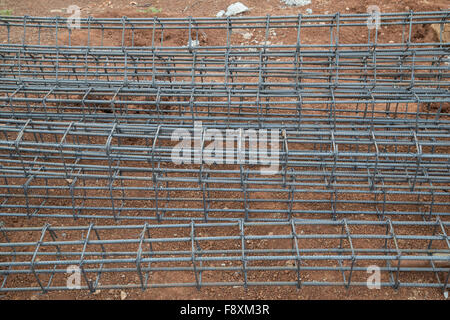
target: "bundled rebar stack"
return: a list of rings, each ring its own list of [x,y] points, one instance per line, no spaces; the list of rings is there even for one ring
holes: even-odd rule
[[[332,285],[367,286],[367,271],[375,266],[382,272],[380,287],[432,287],[447,291],[450,271],[450,100],[449,43],[444,34],[450,11],[381,14],[379,29],[393,30],[392,41],[367,26],[368,14],[207,18],[83,18],[75,29],[66,18],[0,17],[0,282],[0,292],[65,290],[69,267],[80,268],[82,283],[78,289],[145,288],[180,286],[254,286],[258,285],[315,286]],[[174,160],[174,151],[186,137],[192,149],[185,158]],[[218,137],[224,149],[211,151],[211,141]],[[421,36],[432,29],[439,31],[428,37]],[[262,149],[261,137],[270,139]]]

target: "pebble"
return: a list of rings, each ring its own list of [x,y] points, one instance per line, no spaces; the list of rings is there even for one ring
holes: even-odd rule
[[[292,260],[287,260],[286,263],[287,266],[295,266],[295,262]]]
[[[284,3],[289,6],[303,6],[311,4],[311,0],[280,0]]]
[[[120,296],[121,300],[125,300],[127,297],[127,293],[125,291],[121,291],[120,294]]]
[[[60,9],[53,9],[49,11],[52,13],[62,13],[62,10]]]
[[[242,34],[243,38],[247,40],[249,40],[252,36],[252,34],[250,33],[246,33]]]
[[[190,45],[191,47],[195,47],[199,46],[199,41],[197,40],[191,40],[190,43],[188,41],[188,46]]]
[[[237,3],[234,3],[229,6],[228,7],[226,12],[225,13],[226,16],[231,16],[239,14],[245,12],[249,10],[250,9],[240,2],[235,2]]]
[[[313,10],[309,8],[306,9],[306,14],[312,14],[313,12]]]

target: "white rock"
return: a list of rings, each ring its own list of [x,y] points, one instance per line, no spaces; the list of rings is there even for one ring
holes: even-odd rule
[[[248,40],[251,39],[252,35],[251,33],[243,33],[242,35],[244,39]]]
[[[188,46],[195,47],[199,46],[199,41],[197,40],[190,40],[190,44],[188,41]]]
[[[310,14],[309,15],[313,13],[312,9],[308,8],[306,10],[306,14]]]
[[[125,291],[121,291],[120,294],[120,296],[121,300],[125,300],[127,297],[127,293]]]
[[[448,299],[449,293],[448,295],[448,291],[445,291],[444,294],[445,299]]]
[[[311,4],[311,0],[282,0],[280,1],[286,4],[286,5],[293,6],[303,6]]]
[[[224,16],[225,15],[225,11],[224,10],[220,10],[216,15],[216,17],[218,17],[219,18]]]
[[[62,13],[62,10],[58,9],[54,9],[49,11],[52,13]]]
[[[239,14],[245,12],[249,10],[250,9],[240,2],[237,2],[233,4],[229,5],[225,14],[227,16],[231,16]]]

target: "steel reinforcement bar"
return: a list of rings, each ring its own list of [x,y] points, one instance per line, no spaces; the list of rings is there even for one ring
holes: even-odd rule
[[[443,34],[450,12],[381,13],[380,26],[395,31],[391,40],[368,27],[368,14],[210,18],[86,18],[74,30],[66,18],[0,17],[0,217],[8,227],[0,223],[0,292],[70,290],[67,280],[75,272],[81,279],[80,289],[135,288],[233,286],[367,286],[367,269],[375,267],[382,272],[381,287],[427,287],[447,290],[449,279],[450,138],[449,45]],[[38,217],[45,221],[80,220],[83,226],[24,226]],[[83,225],[92,218],[114,226]],[[430,39],[421,36],[422,31],[438,30]],[[123,220],[143,225],[120,225]],[[180,141],[187,142],[179,153]]]
[[[41,291],[45,293],[52,290],[85,289],[92,291],[115,288],[138,288],[145,289],[161,287],[188,286],[200,288],[210,286],[241,286],[245,287],[262,285],[291,286],[367,286],[367,268],[377,268],[380,272],[380,287],[431,287],[446,290],[449,281],[450,245],[448,231],[450,224],[439,219],[427,222],[357,221],[344,219],[339,221],[323,220],[295,220],[279,223],[252,223],[241,221],[209,224],[192,222],[183,224],[110,226],[78,226],[54,227],[47,224],[41,227],[0,228],[0,292],[17,291]],[[78,271],[79,282],[73,287],[73,280],[67,279]],[[328,276],[324,279],[320,274],[325,271]]]
[[[448,127],[418,130],[319,130],[315,128],[308,130],[234,130],[203,127],[185,128],[150,125],[71,123],[20,121],[0,123],[0,180],[4,182],[0,187],[0,216],[121,219],[166,220],[216,220],[244,218],[248,220],[287,220],[293,217],[337,218],[357,214],[365,214],[376,217],[391,216],[420,216],[426,218],[449,215],[450,132]]]
[[[199,120],[212,124],[243,125],[250,122],[263,126],[293,126],[305,123],[325,122],[333,124],[345,121],[372,125],[376,122],[403,122],[449,121],[449,43],[444,40],[443,31],[449,17],[449,12],[381,14],[381,26],[398,30],[398,37],[390,41],[378,40],[378,34],[367,28],[367,15],[345,15],[211,19],[132,18],[82,19],[80,28],[72,31],[63,18],[0,17],[0,28],[7,29],[5,44],[0,45],[0,80],[4,84],[0,90],[0,116],[24,119],[83,121],[114,121],[184,124]],[[431,42],[423,42],[416,32],[437,25],[439,35]],[[353,31],[353,37],[338,37],[347,28],[364,28],[360,33]],[[256,42],[249,46],[242,34],[252,33]],[[78,39],[88,39],[86,44],[73,43],[72,36]],[[47,32],[47,43],[41,43],[41,32]],[[291,33],[295,35],[293,43],[283,36]],[[178,42],[164,43],[164,39],[182,39]],[[151,39],[151,45],[134,41]],[[69,42],[60,38],[67,31]],[[364,42],[357,37],[367,32]],[[207,37],[208,27],[215,33]],[[111,41],[110,46],[103,45],[106,40]],[[217,39],[219,45],[210,42]]]
[[[246,16],[240,17],[214,18],[203,17],[195,18],[191,17],[181,18],[149,17],[120,17],[100,18],[94,17],[80,18],[75,26],[73,19],[58,17],[0,16],[0,26],[5,43],[20,46],[26,46],[34,44],[45,46],[83,46],[77,42],[77,32],[83,32],[84,45],[95,47],[99,46],[108,48],[113,47],[108,41],[115,35],[120,42],[114,46],[127,47],[145,46],[139,41],[142,34],[138,32],[142,30],[150,42],[146,45],[152,48],[165,47],[181,47],[170,42],[172,31],[182,31],[178,33],[186,42],[181,44],[192,49],[196,47],[195,41],[205,44],[213,48],[226,48],[233,45],[232,34],[251,29],[255,31],[261,31],[262,40],[269,41],[274,32],[292,30],[295,37],[283,40],[290,42],[284,46],[298,46],[303,45],[302,31],[306,32],[311,30],[317,34],[317,30],[328,32],[330,36],[325,40],[334,46],[344,43],[349,39],[339,39],[339,32],[345,29],[352,29],[353,33],[353,40],[358,35],[367,35],[366,41],[375,42],[378,36],[368,24],[368,18],[374,18],[368,14],[345,14],[338,13],[325,15],[307,15],[250,17]],[[418,12],[411,11],[400,13],[379,13],[379,25],[385,27],[396,27],[403,42],[410,43],[415,40],[413,32],[417,26],[436,24],[440,27],[437,37],[442,41],[444,30],[444,25],[450,20],[450,11]],[[216,43],[208,43],[208,34],[210,30],[211,38],[215,38]],[[266,47],[272,43],[265,42]]]

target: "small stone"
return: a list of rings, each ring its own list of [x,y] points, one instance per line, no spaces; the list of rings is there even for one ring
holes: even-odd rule
[[[197,40],[190,40],[190,42],[188,42],[188,46],[195,47],[199,46],[199,41]]]
[[[129,5],[133,6],[137,6],[137,3],[133,1],[129,3],[131,4]]]
[[[286,263],[287,266],[295,266],[295,262],[292,260],[287,260]]]
[[[101,290],[97,289],[99,290],[97,290],[92,294],[97,295],[101,293]]]
[[[268,234],[269,236],[273,236],[273,232],[269,232]]]
[[[252,36],[252,34],[250,33],[246,33],[242,34],[243,38],[247,40],[249,40]]]
[[[216,15],[217,18],[223,17],[225,15],[225,11],[224,10],[220,10]]]
[[[280,0],[284,3],[289,6],[303,6],[311,4],[311,0]]]
[[[60,13],[64,12],[60,9],[53,9],[49,11],[52,13]]]
[[[125,300],[127,297],[127,293],[125,291],[121,291],[120,294],[120,296],[121,300]]]
[[[306,14],[310,14],[309,15],[313,13],[313,10],[309,8],[306,9]]]
[[[73,179],[65,179],[68,183],[72,183],[73,181]]]
[[[237,2],[233,4],[229,5],[226,12],[225,13],[226,16],[231,16],[239,14],[245,12],[249,10],[250,9],[240,2]]]
[[[348,7],[346,7],[345,10],[348,11],[351,9]]]
[[[442,294],[444,294],[445,299],[448,299],[449,294],[448,291],[446,291]]]

